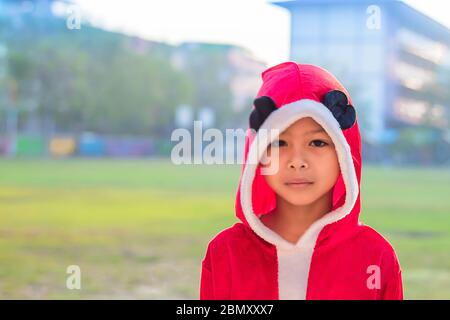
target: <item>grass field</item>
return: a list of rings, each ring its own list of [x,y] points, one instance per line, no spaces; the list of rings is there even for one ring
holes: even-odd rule
[[[236,221],[234,214],[234,198],[240,171],[240,166],[175,166],[164,160],[92,160],[75,159],[62,161],[40,160],[0,160],[0,299],[77,299],[81,298],[166,299],[197,299],[201,263],[208,241],[218,232]],[[379,230],[395,247],[403,270],[405,299],[425,299],[450,298],[450,169],[389,169],[366,167],[363,172],[361,220]],[[70,265],[80,265],[82,276],[82,290],[68,290],[66,286],[66,268]]]

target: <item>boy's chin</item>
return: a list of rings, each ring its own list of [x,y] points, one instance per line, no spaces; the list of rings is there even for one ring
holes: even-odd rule
[[[281,198],[285,201],[294,206],[305,206],[309,205],[313,203],[319,199],[318,197],[314,197],[303,195],[299,196],[298,194],[288,194],[284,195],[281,195]]]

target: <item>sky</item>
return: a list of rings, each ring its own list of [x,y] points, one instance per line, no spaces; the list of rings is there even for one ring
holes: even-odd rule
[[[222,43],[226,43],[238,45],[248,49],[259,60],[272,65],[289,59],[290,15],[288,10],[272,4],[277,1],[257,0],[95,0],[73,0],[78,6],[82,21],[88,20],[94,25],[109,30],[117,31],[132,35],[136,35],[151,40],[167,42],[175,45],[187,41]],[[409,4],[450,28],[450,0],[404,0]]]

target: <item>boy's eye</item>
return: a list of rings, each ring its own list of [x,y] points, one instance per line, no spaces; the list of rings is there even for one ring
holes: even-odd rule
[[[280,140],[274,140],[271,144],[270,146],[273,147],[279,147],[286,146],[287,144],[284,140],[278,139]]]
[[[311,141],[312,145],[313,143],[315,147],[323,147],[329,144],[327,144],[327,143],[321,140],[315,140]]]

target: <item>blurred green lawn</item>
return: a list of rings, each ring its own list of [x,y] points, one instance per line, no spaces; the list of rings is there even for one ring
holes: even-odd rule
[[[236,221],[234,214],[234,199],[241,166],[209,166],[205,165],[176,166],[165,160],[97,160],[72,159],[68,160],[0,160],[0,299],[77,299],[81,298],[116,299],[198,299],[200,266],[208,241],[216,234]],[[450,169],[389,169],[365,167],[363,173],[361,220],[380,231],[395,247],[403,270],[405,299],[450,299]],[[66,290],[66,267],[79,264],[82,274],[82,290]]]

